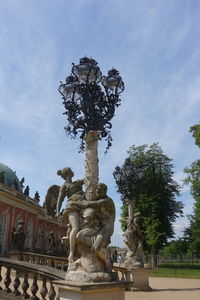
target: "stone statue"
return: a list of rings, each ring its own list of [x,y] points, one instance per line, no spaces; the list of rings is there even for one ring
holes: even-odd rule
[[[20,190],[23,191],[25,179],[24,176],[20,181]]]
[[[60,188],[61,187],[57,185],[53,185],[48,188],[47,193],[45,197],[45,200],[43,206],[45,213],[47,217],[51,218],[55,217],[56,213],[56,208],[58,196]]]
[[[64,225],[67,229],[66,236],[62,237],[62,242],[70,244],[69,245],[68,268],[65,279],[69,280],[93,282],[104,281],[111,281],[112,266],[109,253],[107,247],[110,242],[110,238],[113,233],[115,217],[115,206],[113,200],[107,196],[107,186],[102,183],[98,183],[92,187],[93,190],[95,186],[94,192],[87,194],[83,192],[82,188],[85,183],[83,179],[72,181],[74,174],[71,168],[67,167],[57,171],[57,175],[61,176],[65,181],[61,187],[54,185],[49,188],[46,195],[44,207],[47,214],[58,217],[58,221],[60,225]],[[66,207],[60,212],[63,202],[66,197],[67,199]],[[94,195],[91,197],[85,197],[90,194]]]
[[[0,183],[4,184],[5,180],[5,172],[0,172]]]
[[[24,229],[23,228],[24,224],[24,220],[23,222],[22,220],[18,222],[17,227],[18,228],[13,228],[12,235],[12,245],[15,250],[19,251],[23,251],[24,247],[25,237]]]
[[[59,212],[61,208],[61,206],[66,196],[68,199],[67,204],[62,216],[65,220],[65,223],[69,225],[68,227],[68,231],[67,236],[69,239],[69,243],[70,249],[68,260],[70,263],[74,261],[74,257],[76,240],[76,235],[78,232],[80,228],[80,210],[76,207],[74,208],[72,204],[77,201],[80,201],[84,199],[84,194],[82,190],[82,187],[84,183],[84,180],[79,180],[72,182],[72,178],[74,174],[71,169],[72,168],[67,167],[61,170],[58,170],[57,175],[60,175],[65,181],[65,182],[60,188],[59,194],[58,196],[56,212],[57,212],[57,216],[59,216]]]
[[[24,195],[29,196],[29,192],[30,190],[29,186],[26,186],[25,190],[24,191]]]
[[[76,260],[69,254],[69,263],[68,272],[66,275],[66,280],[95,281],[111,281],[111,276],[112,266],[107,248],[107,247],[110,242],[110,238],[114,230],[115,212],[115,206],[113,200],[106,195],[107,191],[107,186],[102,183],[97,184],[96,193],[97,197],[96,200],[87,201],[82,194],[80,199],[76,198],[74,201],[72,195],[72,200],[68,200],[66,208],[63,213],[64,215],[73,212],[72,217],[73,221],[76,220],[75,234],[70,236],[69,242],[71,254],[77,252],[78,254]],[[72,224],[71,228],[73,228]]]
[[[124,264],[125,266],[134,267],[142,267],[144,266],[142,256],[143,235],[140,229],[140,227],[138,223],[140,219],[140,213],[138,212],[134,214],[133,218],[129,219],[127,228],[124,234],[124,241],[127,247],[127,251]]]
[[[12,185],[12,187],[13,189],[18,190],[18,184],[15,178]]]
[[[92,239],[93,241],[91,247],[94,253],[103,261],[104,265],[104,271],[111,272],[112,268],[107,247],[110,243],[110,238],[113,233],[114,229],[115,213],[115,206],[113,200],[107,196],[107,187],[104,183],[99,183],[96,188],[97,200],[89,201],[83,201],[80,203],[74,204],[82,208],[90,209],[94,209],[94,217],[98,218],[99,227],[95,234],[92,235]],[[77,237],[78,241],[80,239],[80,235],[83,236],[82,230],[78,232]],[[84,217],[84,211],[83,214]],[[83,238],[82,241],[83,243]]]
[[[40,196],[38,191],[37,190],[34,197],[34,201],[37,203],[39,203],[40,199]]]
[[[47,252],[48,254],[52,254],[55,253],[56,249],[56,245],[54,233],[55,232],[51,231],[49,237],[49,247]]]

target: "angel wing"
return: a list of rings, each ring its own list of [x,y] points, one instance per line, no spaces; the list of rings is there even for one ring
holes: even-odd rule
[[[43,205],[46,216],[53,217],[55,216],[56,212],[56,206],[59,192],[60,188],[61,187],[57,185],[54,185],[50,186],[45,197],[45,201]]]

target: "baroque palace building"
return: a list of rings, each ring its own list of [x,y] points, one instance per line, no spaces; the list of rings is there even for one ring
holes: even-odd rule
[[[59,224],[56,219],[50,219],[46,217],[43,207],[39,205],[39,194],[36,193],[35,197],[31,198],[29,195],[29,187],[24,190],[23,183],[23,178],[20,182],[16,174],[16,173],[7,166],[1,163],[0,164],[0,254],[3,254],[12,251],[12,233],[20,221],[24,222],[24,228],[25,238],[24,251],[43,253],[43,254],[48,253],[50,232],[53,231],[54,233],[56,245],[56,253],[61,253],[65,251],[64,247],[61,243],[61,237],[66,235],[66,229],[57,225]]]

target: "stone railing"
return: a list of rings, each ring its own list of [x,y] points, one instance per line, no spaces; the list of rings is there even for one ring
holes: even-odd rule
[[[0,257],[0,299],[16,299],[16,295],[20,299],[25,299],[31,297],[32,300],[37,300],[41,299],[46,300],[58,300],[59,296],[52,283],[52,281],[57,280],[64,280],[65,272],[51,268],[42,266],[41,267],[35,264],[19,261],[4,257]]]
[[[54,268],[65,271],[67,270],[68,262],[67,258],[60,257],[54,256],[45,255],[34,253],[24,252],[16,253],[18,252],[14,253],[9,253],[5,256],[7,257],[21,261],[28,262],[26,263],[31,263]]]
[[[129,290],[140,290],[147,291],[151,290],[151,289],[149,285],[149,274],[150,268],[138,268],[124,267],[124,266],[117,263],[114,263],[113,266],[113,271],[117,273],[118,280],[120,281],[129,282],[133,282],[133,284],[128,286],[126,289]]]

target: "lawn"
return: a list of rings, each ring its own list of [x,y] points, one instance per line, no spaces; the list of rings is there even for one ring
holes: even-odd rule
[[[189,264],[181,263],[171,263],[169,264],[160,264],[158,268],[151,271],[149,275],[153,277],[170,277],[189,278],[199,278],[200,280],[200,264],[195,264],[187,263]]]

